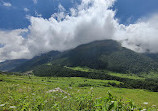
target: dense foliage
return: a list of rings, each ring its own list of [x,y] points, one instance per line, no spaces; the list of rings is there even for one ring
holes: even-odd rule
[[[16,59],[14,60],[7,60],[3,62],[0,62],[0,70],[3,71],[8,71],[13,69],[21,65],[27,61],[27,59]]]
[[[39,56],[37,56],[35,57],[30,60],[29,60],[23,64],[19,66],[12,70],[10,71],[12,72],[16,72],[14,71],[18,72],[16,71],[21,72],[22,72],[26,71],[31,70],[36,67],[43,64],[47,63],[53,60],[55,56],[59,54],[61,52],[55,51],[51,51],[51,52],[43,54]]]
[[[158,66],[158,64],[151,59],[141,54],[139,54],[131,50],[121,47],[122,46],[118,43],[114,41],[110,40],[105,40],[107,41],[98,41],[83,45],[80,46],[70,51],[70,54],[68,58],[71,64],[71,66],[87,66],[91,68],[100,69],[105,69],[117,72],[126,73],[133,73],[148,72],[157,70]]]
[[[158,62],[158,53],[151,53],[147,52],[149,53],[144,53],[144,55],[149,57],[153,59],[154,61]]]
[[[119,77],[117,76],[109,75],[108,72],[104,71],[96,70],[86,72],[88,71],[81,71],[73,70],[69,68],[66,67],[46,65],[43,65],[39,67],[34,70],[33,73],[37,76],[41,76],[64,77],[84,77],[92,79],[96,79],[109,80],[116,80],[122,82],[122,83],[118,85],[116,84],[109,84],[116,87],[129,88],[142,89],[146,89],[152,91],[158,92],[158,83],[157,79],[145,79],[141,80],[137,79],[132,79]]]

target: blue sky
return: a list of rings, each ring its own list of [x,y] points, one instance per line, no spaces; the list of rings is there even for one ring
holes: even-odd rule
[[[149,14],[158,12],[158,0],[117,0],[114,6],[114,10],[115,9],[117,10],[116,17],[120,19],[120,23],[127,24],[134,23],[138,19],[145,16],[148,16]]]
[[[0,29],[10,29],[25,28],[29,26],[30,24],[29,20],[25,17],[28,15],[33,16],[37,16],[37,14],[41,14],[43,18],[50,18],[50,17],[54,12],[58,12],[58,5],[60,4],[64,6],[64,8],[68,10],[70,7],[74,7],[77,5],[75,4],[80,4],[80,0],[37,0],[37,3],[34,3],[35,0],[0,0]],[[114,9],[112,10],[117,10],[116,17],[117,18],[118,18],[120,23],[128,25],[128,24],[133,23],[138,19],[152,13],[157,12],[158,12],[158,0],[117,0],[112,8]],[[5,6],[5,3],[9,3],[12,5],[10,6]]]
[[[71,7],[75,6],[76,2],[79,3],[81,3],[77,1],[77,0],[72,3],[73,0],[38,0],[37,3],[34,3],[34,0],[0,0],[0,28],[3,29],[11,29],[24,28],[28,26],[30,24],[28,19],[25,17],[28,15],[33,16],[37,16],[37,14],[41,14],[43,18],[50,18],[53,13],[58,12],[58,5],[61,4],[65,7],[64,8],[68,10]],[[4,3],[9,3],[12,5],[10,6],[5,6]]]

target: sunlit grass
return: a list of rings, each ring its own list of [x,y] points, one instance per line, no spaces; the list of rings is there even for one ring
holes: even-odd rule
[[[124,74],[111,72],[109,70],[108,74],[119,77],[124,78],[134,79],[138,79],[142,80],[146,78],[142,77],[140,77],[134,74]]]
[[[60,109],[61,107],[65,107],[66,108],[62,110],[68,110],[71,106],[72,110],[74,107],[74,110],[78,108],[79,106],[77,107],[82,100],[82,98],[84,102],[86,97],[94,102],[97,100],[94,98],[103,98],[107,96],[107,92],[109,92],[117,98],[123,98],[121,99],[125,101],[124,102],[128,103],[129,97],[138,107],[142,107],[146,108],[151,107],[154,105],[158,106],[158,93],[154,92],[151,92],[137,89],[137,90],[133,89],[117,88],[113,87],[108,84],[109,82],[112,83],[120,84],[120,82],[112,80],[96,80],[83,78],[71,77],[46,77],[26,76],[4,75],[0,75],[0,109],[10,109],[37,110],[39,108],[47,110]],[[46,93],[50,90],[57,88],[58,87],[71,95],[71,96],[61,93]],[[146,102],[149,104],[144,104],[142,103]],[[89,106],[81,106],[84,107],[91,107]],[[93,97],[90,97],[92,93]],[[82,103],[84,104],[82,105],[86,104],[88,103]],[[80,101],[77,99],[81,99]],[[75,104],[76,106],[73,105]],[[105,106],[108,107],[110,106]]]
[[[144,79],[146,78],[144,77],[149,77],[149,74],[148,75],[148,76],[147,76],[144,74],[139,75],[133,74],[125,74],[117,73],[105,70],[97,70],[86,67],[78,67],[80,66],[76,67],[68,67],[64,66],[67,68],[78,71],[89,72],[95,72],[96,71],[104,73],[102,72],[104,72],[110,75],[111,75],[123,78],[136,79]],[[152,76],[156,74],[151,73],[150,77],[152,77],[154,77]],[[157,76],[158,78],[158,73]]]

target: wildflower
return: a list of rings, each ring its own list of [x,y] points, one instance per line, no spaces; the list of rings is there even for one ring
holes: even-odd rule
[[[47,91],[47,93],[56,92],[60,92],[66,94],[70,96],[70,94],[64,91],[58,87],[59,88],[56,88],[52,90]]]
[[[140,110],[142,111],[146,111],[146,109],[142,109],[144,110]]]
[[[16,86],[19,86],[19,84],[16,84]]]
[[[72,89],[72,87],[69,87],[69,89]]]
[[[32,95],[35,95],[33,92]]]
[[[111,101],[111,103],[114,103],[116,101]]]
[[[44,103],[47,103],[49,101],[45,100]]]
[[[93,90],[93,87],[91,87],[90,90]]]
[[[16,108],[16,106],[10,106],[11,110],[12,109]]]
[[[152,105],[152,107],[156,107],[156,105]]]
[[[0,107],[6,106],[5,105],[5,104],[1,104]]]
[[[62,99],[66,99],[68,97],[66,96]]]
[[[142,103],[146,105],[149,103],[147,102]]]
[[[54,100],[56,97],[57,96],[53,96]]]
[[[101,99],[101,97],[97,98],[95,99]]]

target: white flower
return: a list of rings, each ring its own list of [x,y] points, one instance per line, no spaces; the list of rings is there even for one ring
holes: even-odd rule
[[[140,110],[142,111],[146,111],[146,109],[142,109],[144,110]]]
[[[116,101],[111,101],[113,103]]]
[[[97,98],[95,99],[101,99],[101,97]]]
[[[10,108],[14,109],[15,108],[17,107],[15,106],[10,106]]]
[[[142,103],[146,105],[149,103],[147,102]]]
[[[47,93],[58,92],[66,94],[70,96],[70,94],[66,92],[58,87],[59,88],[56,88],[52,90],[47,91]],[[56,95],[57,95],[57,94],[56,93]]]
[[[66,99],[68,97],[66,96],[62,99]]]
[[[47,103],[49,101],[45,100],[44,103]]]
[[[5,105],[5,104],[1,104],[0,107],[6,106]]]
[[[72,87],[69,87],[69,89],[72,89]]]

